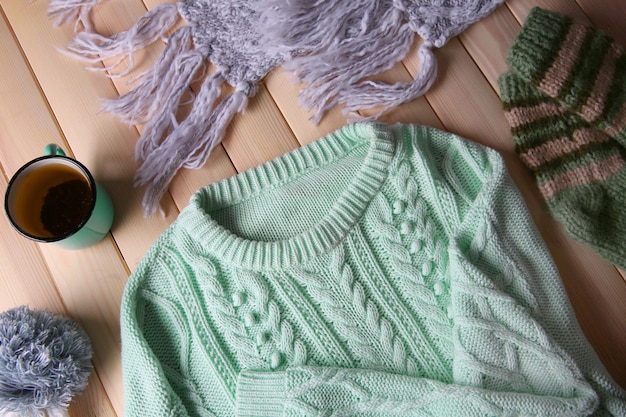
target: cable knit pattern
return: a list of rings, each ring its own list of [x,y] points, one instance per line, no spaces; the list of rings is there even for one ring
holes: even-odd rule
[[[333,252],[330,262],[331,277],[338,280],[334,282],[324,282],[321,273],[305,273],[299,277],[301,282],[325,310],[325,314],[336,328],[338,333],[355,355],[361,366],[366,367],[391,369],[396,372],[416,374],[416,366],[414,361],[407,357],[406,349],[403,343],[394,333],[391,323],[379,313],[378,307],[367,295],[363,287],[355,278],[353,271],[346,262],[343,248],[340,247]]]
[[[535,416],[626,415],[626,395],[611,380],[578,327],[556,269],[531,220],[522,199],[508,175],[500,156],[494,151],[433,128],[359,122],[260,166],[199,190],[174,223],[160,237],[131,276],[124,294],[121,316],[125,411],[127,416],[238,416],[242,417],[307,416],[402,416],[531,415]]]

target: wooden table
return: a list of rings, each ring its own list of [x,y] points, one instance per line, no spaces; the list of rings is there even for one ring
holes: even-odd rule
[[[23,163],[40,155],[45,144],[55,141],[87,166],[111,195],[117,212],[111,234],[96,246],[80,251],[66,251],[28,241],[13,231],[4,215],[0,221],[0,310],[23,304],[70,315],[80,322],[94,342],[94,368],[87,391],[70,406],[71,416],[123,416],[123,393],[120,360],[119,315],[120,300],[127,278],[151,244],[174,219],[197,188],[245,170],[305,144],[347,123],[340,110],[334,109],[315,127],[297,102],[298,88],[282,70],[273,71],[265,80],[243,116],[237,117],[203,169],[180,171],[163,200],[164,216],[143,217],[141,205],[143,190],[133,188],[132,181],[136,166],[132,152],[142,126],[128,127],[109,115],[98,113],[101,98],[118,96],[129,88],[122,79],[112,80],[100,73],[84,70],[84,64],[58,52],[73,36],[72,26],[54,28],[46,15],[47,1],[0,0],[0,189],[4,195],[8,180]],[[600,258],[587,247],[572,241],[549,215],[530,173],[517,158],[498,96],[497,76],[506,70],[505,54],[532,6],[540,4],[602,29],[626,46],[626,5],[623,0],[511,0],[435,53],[439,63],[439,78],[427,96],[399,107],[383,117],[383,121],[427,124],[452,132],[500,151],[555,259],[583,329],[609,371],[626,388],[626,275]],[[92,20],[100,33],[110,34],[130,27],[141,15],[164,0],[110,0],[97,7]],[[414,51],[407,59],[382,77],[389,81],[409,80],[418,66]],[[141,67],[147,68],[164,47],[161,41],[137,56]]]

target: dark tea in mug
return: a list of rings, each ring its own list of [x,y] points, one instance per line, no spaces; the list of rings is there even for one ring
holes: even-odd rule
[[[91,187],[90,180],[86,173],[82,172],[75,164],[61,158],[44,158],[29,166],[20,178],[20,183],[13,195],[11,214],[15,223],[24,232],[34,237],[43,239],[54,238],[70,235],[79,229],[88,219],[93,208],[95,194]]]
[[[4,208],[11,225],[24,237],[42,243],[47,243],[60,248],[72,250],[85,248],[100,242],[109,232],[112,226],[114,215],[114,209],[112,201],[105,189],[95,181],[88,169],[80,162],[70,157],[56,144],[50,143],[44,149],[44,155],[28,162],[18,169],[9,182],[5,194]]]

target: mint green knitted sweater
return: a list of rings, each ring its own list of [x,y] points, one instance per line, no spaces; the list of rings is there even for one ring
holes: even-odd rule
[[[126,417],[239,416],[243,417],[306,416],[523,416],[626,415],[626,395],[611,380],[578,327],[553,262],[497,152],[429,127],[361,123],[349,126],[307,146],[251,170],[199,190],[171,227],[158,239],[132,275],[123,296],[121,318]]]

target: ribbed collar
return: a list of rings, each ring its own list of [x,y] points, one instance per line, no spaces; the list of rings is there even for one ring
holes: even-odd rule
[[[325,137],[257,167],[201,189],[192,197],[189,205],[181,213],[177,221],[208,253],[227,263],[249,269],[261,270],[285,268],[293,266],[319,255],[339,244],[362,215],[368,204],[380,188],[387,175],[387,168],[392,159],[395,148],[392,127],[375,123],[359,123],[347,126]],[[360,146],[367,146],[368,150],[362,164],[344,191],[333,203],[328,213],[310,229],[289,239],[269,242],[245,239],[224,228],[210,215],[214,211],[235,205],[249,198],[269,191],[316,170],[320,170]]]

